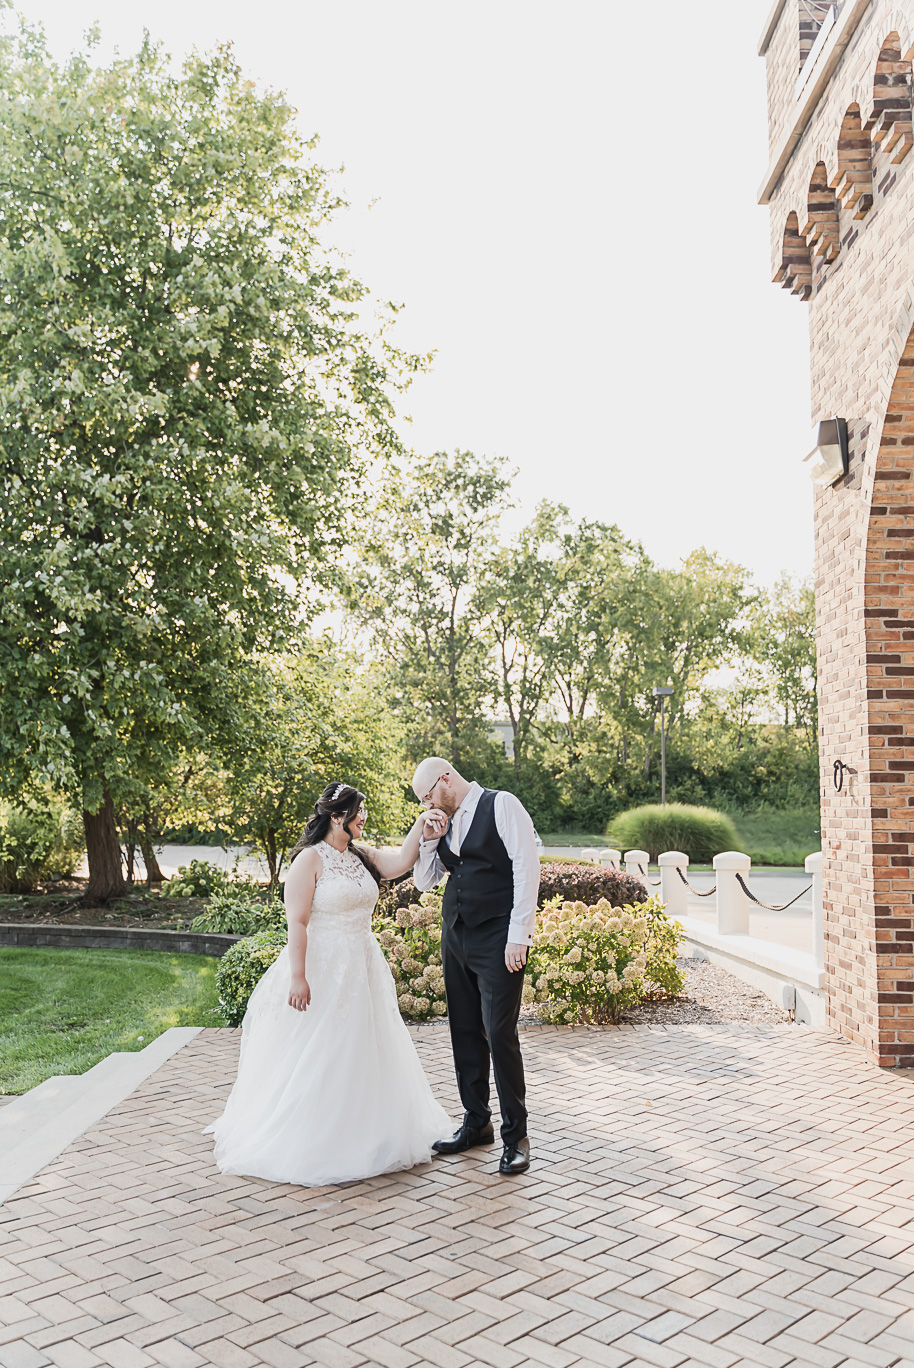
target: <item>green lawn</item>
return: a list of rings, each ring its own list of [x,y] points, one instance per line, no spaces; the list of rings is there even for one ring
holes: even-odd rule
[[[570,831],[564,832],[543,832],[539,833],[545,846],[550,847],[591,847],[606,848],[611,844],[605,834]]]
[[[218,961],[210,957],[139,951],[0,947],[0,1093],[22,1093],[52,1075],[82,1073],[111,1052],[140,1050],[163,1031],[173,1026],[221,1024],[221,1017],[207,1014],[218,1005],[214,974]]]
[[[820,818],[818,809],[786,809],[777,811],[763,811],[738,815],[733,818],[740,837],[738,848],[751,856],[754,866],[802,866],[807,855],[821,849]]]

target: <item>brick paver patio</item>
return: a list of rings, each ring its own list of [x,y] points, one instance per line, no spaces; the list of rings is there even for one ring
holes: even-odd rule
[[[914,1087],[904,1078],[879,1072],[839,1038],[798,1028],[531,1029],[524,1036],[533,1108],[534,1169],[518,1180],[496,1175],[497,1147],[342,1188],[302,1189],[218,1174],[203,1127],[217,1114],[233,1076],[238,1034],[206,1030],[0,1210],[0,1364],[16,1368],[218,1364],[222,1368],[382,1365],[386,1368],[597,1364],[641,1368],[814,1365],[818,1368],[914,1368]],[[415,1031],[423,1061],[443,1102],[456,1114],[446,1030],[432,1025]]]

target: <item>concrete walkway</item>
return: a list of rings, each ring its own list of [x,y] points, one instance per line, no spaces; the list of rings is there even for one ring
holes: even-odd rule
[[[525,1030],[535,1162],[528,1176],[499,1179],[494,1147],[341,1188],[309,1190],[218,1174],[203,1127],[219,1112],[233,1078],[239,1033],[210,1029],[199,1034],[0,1208],[0,1363],[7,1368],[145,1368],[156,1363],[172,1368],[277,1368],[435,1365],[439,1368],[605,1365],[609,1368],[789,1368],[913,1368],[914,1352],[914,1089],[905,1079],[876,1071],[855,1048],[835,1036],[788,1028],[635,1027],[604,1030],[537,1028]],[[420,1054],[438,1095],[456,1113],[446,1028],[413,1028]]]

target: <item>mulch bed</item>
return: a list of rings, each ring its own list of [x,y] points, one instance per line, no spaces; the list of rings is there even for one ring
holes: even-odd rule
[[[36,926],[48,925],[98,927],[114,926],[141,929],[186,930],[206,906],[205,900],[192,898],[170,899],[154,889],[150,891],[142,884],[128,895],[101,906],[83,905],[82,901],[88,880],[74,877],[45,886],[33,894],[23,895],[8,894],[0,895],[0,923]]]

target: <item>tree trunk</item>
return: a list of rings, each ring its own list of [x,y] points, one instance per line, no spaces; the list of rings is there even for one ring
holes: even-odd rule
[[[278,858],[276,834],[275,830],[269,829],[266,834],[266,840],[263,845],[267,859],[269,875],[269,886],[272,891],[278,886]]]
[[[152,840],[147,831],[142,831],[139,838],[139,842],[146,871],[146,878],[147,886],[154,882],[164,882],[165,877],[158,864],[157,857]]]
[[[126,881],[131,888],[135,882],[136,856],[139,848],[139,834],[136,822],[131,818],[127,818],[123,826],[121,837],[123,842],[126,871]]]
[[[89,870],[89,879],[85,897],[87,901],[104,903],[110,899],[126,895],[128,889],[122,870],[121,853],[111,794],[105,789],[104,801],[97,813],[83,812]]]

